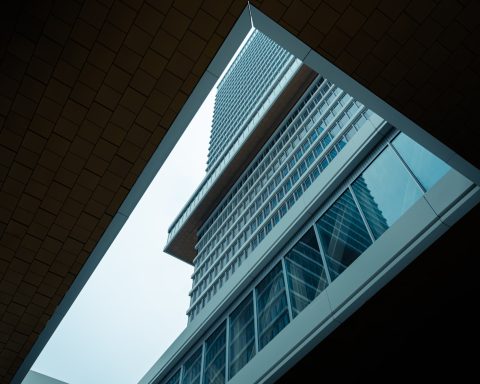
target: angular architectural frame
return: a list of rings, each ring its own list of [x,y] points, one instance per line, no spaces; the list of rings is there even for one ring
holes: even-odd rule
[[[228,55],[232,53],[232,45],[224,44],[221,49],[220,56],[224,58],[216,60],[212,63],[171,128],[120,209],[62,302],[42,333],[15,377],[14,382],[20,382],[59,323],[119,231],[173,146],[180,136],[194,112],[213,85],[222,65],[228,62]],[[330,78],[346,90],[372,108],[421,144],[472,180],[478,185],[480,178],[478,170],[411,121],[396,111],[370,92],[350,79],[346,78],[333,66],[254,8],[252,6],[251,15],[254,23],[257,28],[269,35],[314,68],[322,67],[322,71]],[[225,42],[242,41],[243,31],[242,26],[246,28],[247,24],[237,23],[234,32]],[[246,11],[240,18],[246,19]],[[461,213],[455,213],[460,217]]]
[[[252,22],[255,27],[292,53],[313,69],[320,73],[370,108],[445,162],[472,181],[467,180],[456,172],[452,172],[415,204],[413,208],[399,220],[384,238],[366,251],[363,260],[369,260],[372,264],[359,263],[353,268],[349,268],[350,279],[342,279],[343,283],[332,282],[331,295],[321,294],[309,308],[294,327],[289,328],[265,347],[266,352],[256,358],[250,366],[231,379],[230,383],[257,382],[270,382],[277,379],[288,369],[324,338],[425,249],[480,200],[479,179],[479,170],[474,167],[407,118],[352,79],[253,7],[251,7]],[[212,301],[204,315],[195,320],[142,379],[142,383],[160,382],[168,371],[163,369],[179,363],[178,352],[199,341],[201,330],[209,329],[220,315],[232,304],[227,292],[241,290],[252,283],[252,277],[240,279],[233,278],[223,297]],[[266,244],[263,250],[266,259],[286,244]],[[261,270],[265,266],[258,264],[244,267],[252,272]],[[295,232],[305,224],[295,224],[288,232]],[[347,170],[331,170],[345,174],[357,164],[351,164]],[[378,260],[378,254],[389,255],[386,260]],[[311,212],[318,207],[309,207],[307,211]],[[364,155],[373,144],[363,150]],[[330,186],[330,191],[335,190],[337,186]],[[324,319],[319,322],[319,312]],[[250,277],[251,272],[242,274]],[[447,198],[439,198],[440,193]]]

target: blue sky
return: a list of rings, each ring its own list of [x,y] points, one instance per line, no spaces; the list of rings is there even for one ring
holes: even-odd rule
[[[168,227],[204,177],[214,98],[213,90],[190,124],[93,274],[31,369],[72,384],[99,383],[114,382],[118,384],[137,382],[154,363],[185,327],[187,323],[186,311],[188,307],[193,267],[162,252],[167,239]]]
[[[189,295],[193,267],[163,252],[168,233],[168,228],[205,176],[205,171],[216,87],[215,85],[154,179],[113,243],[32,367],[33,370],[71,384],[114,383],[118,384],[138,382],[183,330],[187,324],[186,311],[189,305]],[[242,43],[226,68],[224,74],[242,47]],[[245,42],[253,31],[246,35]]]

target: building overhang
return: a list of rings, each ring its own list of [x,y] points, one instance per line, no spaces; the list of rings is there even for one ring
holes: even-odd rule
[[[197,241],[197,231],[229,190],[233,186],[240,176],[275,130],[281,123],[310,84],[317,75],[315,71],[311,70],[307,65],[302,65],[254,129],[234,155],[200,201],[195,206],[193,210],[177,232],[169,240],[164,251],[188,263],[192,264],[196,254],[195,246]]]

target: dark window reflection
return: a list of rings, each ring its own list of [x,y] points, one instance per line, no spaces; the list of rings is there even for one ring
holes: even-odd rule
[[[319,248],[313,228],[310,228],[305,234],[285,256],[285,263],[287,274],[287,278],[290,294],[290,299],[293,318],[306,307],[318,294],[324,290],[328,283]]]
[[[229,353],[229,378],[233,377],[255,354],[255,332],[252,293],[231,313],[230,320]]]
[[[391,148],[387,147],[362,174],[353,184],[352,187],[362,210],[376,239],[401,216],[410,207],[421,197],[423,193],[420,188],[411,175]]]
[[[261,349],[281,331],[289,322],[289,317],[285,287],[282,266],[279,262],[256,287],[258,318],[258,327],[259,349]]]
[[[200,384],[200,378],[202,354],[202,349],[201,347],[184,363],[184,371],[182,380],[182,384]]]
[[[179,384],[180,382],[180,370],[179,370],[165,383],[168,384]]]
[[[332,281],[361,254],[372,242],[351,194],[348,189],[328,210],[319,220],[316,225],[319,231],[320,238]]]
[[[205,347],[205,353],[204,384],[221,384],[225,383],[226,345],[226,331],[225,322],[206,340]]]
[[[407,136],[401,133],[397,137],[392,143],[395,148],[421,183],[425,190],[429,190],[437,181],[447,173],[450,167],[444,162]]]
[[[389,226],[371,193],[371,192],[367,185],[363,176],[360,176],[352,186],[356,197],[363,212],[372,231],[375,238],[378,238]]]

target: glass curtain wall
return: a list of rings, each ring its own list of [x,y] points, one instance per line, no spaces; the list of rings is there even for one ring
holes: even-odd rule
[[[181,374],[180,370],[176,370],[178,371],[172,376],[170,378],[166,383],[167,384],[180,384],[180,374]]]
[[[182,384],[199,384],[201,381],[201,375],[202,353],[202,347],[199,347],[195,353],[185,362],[183,372]]]
[[[285,256],[285,263],[292,313],[293,318],[304,309],[316,296],[323,291],[328,284],[328,279],[314,230],[311,227],[300,240],[293,247]]]
[[[255,337],[254,312],[252,294],[250,294],[232,313],[229,319],[230,325],[229,362],[229,377],[232,377],[256,354]]]
[[[205,362],[204,377],[203,384],[221,384],[225,383],[226,359],[226,329],[225,322],[205,341]]]
[[[273,265],[263,271],[250,291],[227,317],[222,319],[218,327],[172,377],[164,384],[178,384],[182,375],[181,383],[224,383],[226,375],[225,370],[228,365],[228,379],[232,378],[242,368],[305,308],[376,240],[440,179],[448,172],[449,166],[401,133],[383,145],[374,159],[359,171],[357,176],[326,209],[321,209],[315,221],[304,229],[299,239],[288,249],[272,261]],[[204,374],[201,382],[202,346],[205,351]],[[228,344],[228,359],[226,362],[226,350]]]
[[[255,291],[257,307],[259,349],[261,349],[287,325],[290,320],[288,311],[286,291],[284,277],[281,263],[278,263],[257,286]]]

